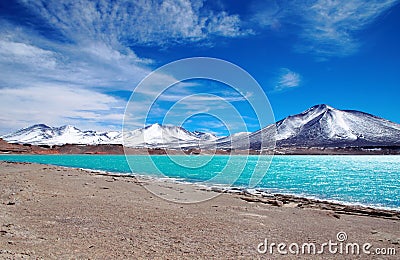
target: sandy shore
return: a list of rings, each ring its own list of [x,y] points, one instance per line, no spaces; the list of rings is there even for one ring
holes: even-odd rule
[[[264,258],[311,258],[320,259],[322,255],[301,254],[297,256],[289,252],[286,256],[279,254],[277,247],[273,248],[273,253],[260,254],[257,250],[258,245],[267,239],[268,243],[284,243],[288,246],[292,243],[313,243],[318,246],[329,241],[337,242],[337,233],[344,232],[348,235],[344,243],[371,244],[370,252],[374,253],[376,248],[393,249],[400,255],[400,223],[399,214],[395,212],[374,210],[366,208],[355,208],[286,196],[265,197],[242,194],[222,194],[209,201],[193,204],[179,204],[166,201],[159,198],[142,187],[149,181],[128,177],[108,176],[81,170],[34,164],[0,162],[0,258],[92,258],[131,258],[135,259],[162,258],[174,259],[179,258]],[[347,258],[371,259],[377,256],[364,254],[360,248],[360,255],[332,254],[325,248],[324,258]],[[396,256],[380,256],[381,258],[396,259]]]

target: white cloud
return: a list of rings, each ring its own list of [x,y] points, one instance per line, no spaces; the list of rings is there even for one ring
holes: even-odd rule
[[[124,107],[120,107],[121,101],[114,97],[93,91],[71,87],[47,86],[35,86],[18,89],[12,88],[4,88],[0,89],[0,107],[2,124],[0,127],[0,132],[5,133],[13,129],[19,128],[38,123],[44,123],[52,125],[63,125],[67,122],[73,124],[75,123],[84,128],[98,128],[102,126],[95,123],[101,121],[101,125],[116,125],[121,124],[123,115]]]
[[[301,84],[301,78],[300,74],[292,71],[286,68],[282,68],[279,76],[277,80],[276,81],[274,89],[276,91],[280,91],[290,89],[297,87]]]
[[[250,7],[253,13],[252,21],[258,23],[262,27],[266,27],[275,30],[279,29],[281,25],[280,21],[283,17],[284,9],[282,6],[285,3],[282,1],[276,1],[272,0],[270,1],[261,1],[263,2],[258,1],[253,3]]]
[[[5,76],[0,78],[0,87],[26,87],[36,84],[75,85],[76,87],[91,88],[126,89],[130,90],[146,75],[151,71],[146,66],[149,62],[149,60],[139,58],[132,51],[123,53],[102,42],[89,41],[83,42],[78,42],[74,44],[55,42],[47,39],[24,28],[19,28],[18,33],[14,33],[10,27],[0,28],[0,33],[8,37],[0,37],[0,67]]]
[[[52,69],[56,66],[56,58],[54,53],[25,43],[9,41],[0,39],[0,53],[2,61],[11,64],[20,64],[24,65],[28,63],[34,66],[35,68]]]
[[[399,0],[371,0],[367,1],[361,0],[319,0],[309,1],[297,0],[295,1],[272,1],[267,5],[260,5],[254,13],[253,18],[260,26],[267,27],[279,27],[283,24],[294,25],[299,30],[295,32],[299,38],[295,48],[298,52],[306,52],[313,53],[320,57],[341,56],[346,56],[357,52],[361,45],[356,36],[357,32],[364,29],[370,24],[374,22],[386,12],[390,8],[399,3]]]
[[[255,33],[250,29],[244,30],[241,29],[241,21],[238,15],[229,15],[225,12],[223,12],[219,13],[219,14],[211,16],[211,17],[208,22],[207,29],[209,33],[210,33],[227,37],[234,37],[247,35]]]

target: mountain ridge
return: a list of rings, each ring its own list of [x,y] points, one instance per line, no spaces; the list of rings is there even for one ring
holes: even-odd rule
[[[355,110],[340,110],[325,104],[318,104],[298,114],[292,115],[254,132],[237,133],[230,136],[218,138],[214,134],[197,131],[191,132],[179,126],[161,125],[157,123],[123,133],[119,131],[96,131],[90,130],[82,131],[74,126],[68,125],[53,127],[43,124],[38,124],[18,130],[12,133],[1,137],[6,141],[12,143],[44,145],[83,144],[93,145],[104,144],[123,144],[128,147],[151,148],[172,148],[215,147],[223,149],[250,149],[257,150],[271,148],[276,144],[277,147],[336,147],[369,146],[400,146],[400,124],[363,112]]]

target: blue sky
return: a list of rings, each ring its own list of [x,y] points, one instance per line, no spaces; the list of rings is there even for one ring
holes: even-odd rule
[[[256,79],[269,98],[276,120],[298,113],[316,104],[325,103],[337,108],[361,110],[400,123],[400,104],[398,100],[400,83],[400,8],[399,1],[390,0],[370,1],[323,0],[305,1],[200,1],[177,0],[159,1],[97,1],[61,0],[55,1],[26,0],[16,1],[2,0],[0,7],[0,135],[38,122],[56,126],[70,123],[82,129],[109,130],[120,130],[126,103],[136,85],[154,69],[178,59],[200,56],[213,57],[229,61],[243,68]],[[209,116],[199,115],[191,118],[184,126],[191,130],[208,130],[220,135],[228,134],[221,121]],[[221,83],[196,82],[196,88],[185,88],[184,92],[177,92],[180,96],[200,93],[213,93],[227,100],[235,98],[236,93],[225,91]],[[244,105],[236,104],[245,120],[249,131],[257,130],[252,110]],[[158,102],[155,107],[158,114],[149,118],[147,122],[158,122],[169,106],[168,102]],[[210,101],[196,102],[198,111],[209,111],[215,105]],[[137,118],[145,116],[139,106],[137,112]],[[232,132],[245,130],[233,127]]]

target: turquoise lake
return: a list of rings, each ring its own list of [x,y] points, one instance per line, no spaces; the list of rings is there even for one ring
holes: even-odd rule
[[[273,158],[265,156],[176,156],[150,156],[136,155],[128,156],[129,165],[124,155],[0,155],[0,160],[7,161],[30,162],[63,166],[132,174],[137,174],[158,177],[170,177],[184,181],[209,185],[223,185],[244,188],[248,187],[262,189],[270,192],[290,194],[327,200],[339,201],[344,203],[359,204],[400,210],[400,156],[273,156]]]

